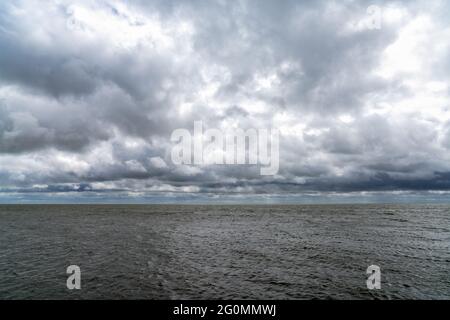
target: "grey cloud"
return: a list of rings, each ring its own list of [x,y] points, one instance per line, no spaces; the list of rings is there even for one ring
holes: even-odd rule
[[[375,1],[382,8],[397,7],[407,11],[409,20],[393,23],[384,22],[381,30],[352,29],[366,14],[366,10],[372,1],[209,1],[90,1],[48,2],[48,8],[35,1],[9,1],[0,5],[0,184],[9,190],[33,191],[33,185],[49,185],[42,192],[72,192],[75,185],[77,193],[168,190],[204,194],[250,193],[267,194],[314,192],[343,192],[397,190],[449,190],[449,155],[448,88],[439,89],[439,83],[448,81],[448,40],[439,31],[449,27],[447,16],[440,10],[427,8],[425,1],[396,2]],[[280,144],[280,171],[277,177],[261,177],[256,166],[177,167],[170,162],[170,135],[174,129],[185,128],[191,131],[195,120],[203,120],[205,127],[214,128],[233,122],[245,129],[283,126]],[[435,17],[432,39],[441,41],[443,49],[429,57],[418,53],[426,68],[385,77],[376,72],[385,61],[386,48],[397,42],[407,24],[425,14]],[[68,27],[72,4],[90,10],[111,25],[111,31],[94,18],[93,27],[78,21],[73,30]],[[437,82],[438,91],[419,94],[432,81]],[[422,105],[408,107],[410,97],[416,97]],[[141,36],[139,26],[152,25]],[[131,34],[122,33],[129,26]],[[351,120],[341,121],[342,115]]]

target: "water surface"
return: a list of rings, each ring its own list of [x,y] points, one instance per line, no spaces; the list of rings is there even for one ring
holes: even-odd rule
[[[442,205],[315,205],[281,206],[231,206],[47,205],[0,205],[0,299],[295,299],[450,299],[450,206]],[[80,266],[82,274],[82,290],[69,291],[66,287],[66,267],[73,264]],[[373,264],[380,266],[382,273],[382,289],[375,291],[366,289],[366,268]]]

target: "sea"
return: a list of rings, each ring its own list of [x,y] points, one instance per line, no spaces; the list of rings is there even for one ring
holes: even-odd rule
[[[450,299],[450,205],[419,205],[371,204],[342,205],[0,205],[0,299],[246,299]],[[77,266],[79,270],[80,289],[68,289],[68,278],[73,274],[67,271],[69,266]],[[371,265],[379,268],[379,288],[369,289],[367,282],[371,274],[366,272]]]

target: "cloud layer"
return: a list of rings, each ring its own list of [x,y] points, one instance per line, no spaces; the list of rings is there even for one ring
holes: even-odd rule
[[[379,192],[444,192],[450,189],[450,27],[447,1],[272,1],[268,0],[212,1],[28,1],[3,1],[0,5],[0,201],[9,197],[32,198],[30,194],[69,195],[95,194],[99,199],[156,196],[172,200],[235,195],[262,196],[269,199],[288,194],[293,198],[308,194]],[[275,128],[280,130],[280,170],[277,176],[262,177],[255,166],[175,166],[170,160],[171,134],[177,128],[193,129],[193,121],[202,121],[208,128]],[[372,4],[381,11],[379,28],[371,28],[367,9]]]

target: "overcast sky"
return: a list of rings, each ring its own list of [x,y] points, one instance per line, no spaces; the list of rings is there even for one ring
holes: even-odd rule
[[[450,183],[450,6],[449,1],[321,1],[229,0],[187,1],[183,0],[125,1],[20,1],[6,0],[0,2],[0,202],[171,202],[194,201],[280,202],[301,201],[358,201],[362,199],[403,199],[408,195],[430,200],[447,199]],[[208,128],[275,128],[280,130],[280,169],[276,176],[260,176],[259,167],[246,165],[176,166],[171,161],[171,134],[177,127],[192,130],[194,121],[202,121]],[[370,5],[381,12],[379,25],[372,25]]]

